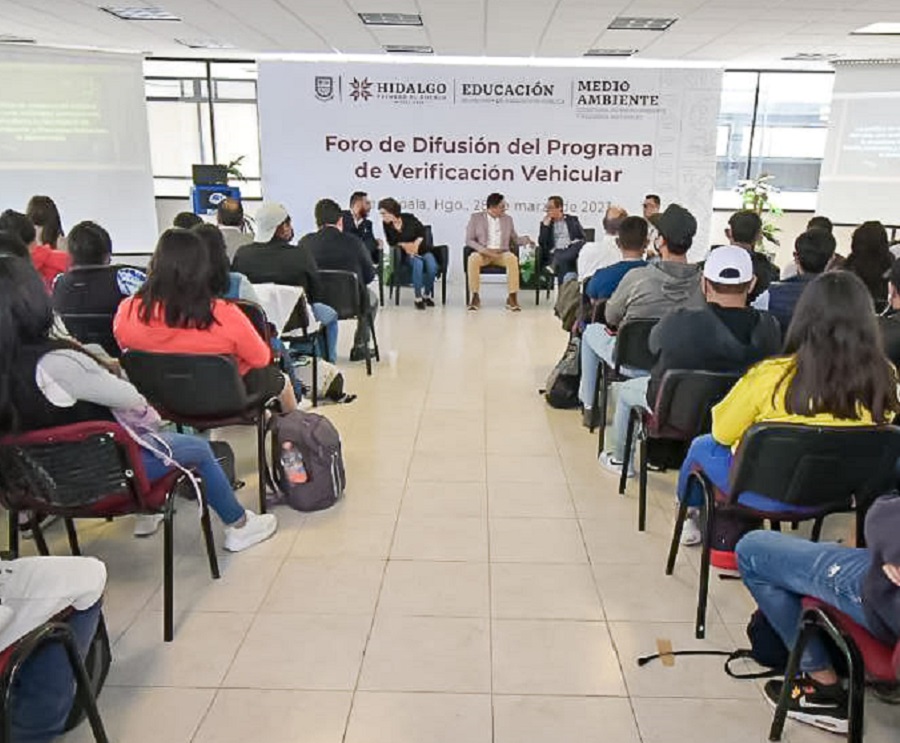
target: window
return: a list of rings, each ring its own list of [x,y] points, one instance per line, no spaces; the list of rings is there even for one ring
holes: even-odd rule
[[[717,169],[715,207],[720,208],[738,208],[739,200],[734,190],[740,180],[766,173],[774,176],[774,184],[780,191],[776,201],[781,208],[814,210],[821,166],[825,150],[833,82],[833,73],[751,72],[726,72],[723,77],[723,88],[717,136]]]
[[[188,197],[192,183],[191,168],[193,164],[229,163],[243,157],[238,167],[246,180],[236,182],[245,197],[261,197],[257,103],[256,62],[173,60],[150,60],[145,61],[145,80],[155,192],[157,196]],[[210,82],[213,94],[210,101]]]

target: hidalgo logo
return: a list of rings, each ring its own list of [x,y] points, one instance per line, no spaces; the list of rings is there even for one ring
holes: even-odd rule
[[[350,85],[351,89],[350,96],[355,102],[360,100],[367,101],[373,96],[372,89],[373,83],[367,78],[359,79],[353,78]]]
[[[321,101],[331,101],[334,97],[334,78],[330,76],[315,76],[315,94],[317,99]]]

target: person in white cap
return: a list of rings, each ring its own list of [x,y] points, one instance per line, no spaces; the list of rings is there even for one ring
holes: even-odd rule
[[[334,309],[320,301],[322,294],[318,266],[310,250],[304,246],[293,245],[294,233],[289,213],[283,205],[273,202],[263,202],[255,214],[256,228],[256,241],[238,248],[232,263],[232,270],[245,275],[254,284],[272,283],[303,288],[310,302],[314,317],[327,328],[328,361],[335,362],[338,333],[338,317]]]
[[[671,369],[740,372],[757,362],[780,351],[781,333],[777,320],[768,313],[747,307],[747,298],[755,283],[751,256],[743,247],[723,246],[710,252],[703,269],[702,288],[707,304],[703,309],[678,309],[666,315],[652,330],[648,343],[657,360],[649,376],[631,379],[618,385],[618,395],[611,436],[606,437],[611,449],[600,454],[600,462],[603,467],[620,474],[623,464],[625,441],[630,410],[638,405],[650,410],[665,372]],[[687,544],[697,544],[700,534],[694,518],[684,526],[683,541]],[[631,463],[627,463],[630,477],[633,473]]]

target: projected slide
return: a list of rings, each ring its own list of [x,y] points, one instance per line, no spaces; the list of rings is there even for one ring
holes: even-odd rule
[[[830,119],[828,141],[820,182],[820,192],[817,210],[838,222],[853,223],[877,219],[889,224],[900,224],[900,90],[900,67],[862,65],[838,69]]]
[[[157,230],[141,59],[135,55],[95,54],[42,50],[1,50],[0,55],[0,177],[0,208],[13,207],[23,211],[31,194],[47,194],[58,203],[66,229],[87,218],[98,222],[110,231],[115,252],[149,251],[153,248]]]

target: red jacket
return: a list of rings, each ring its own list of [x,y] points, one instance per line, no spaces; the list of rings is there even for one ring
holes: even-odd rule
[[[31,259],[35,268],[42,277],[47,287],[51,289],[55,278],[60,274],[68,270],[70,263],[70,256],[67,252],[56,250],[47,245],[36,245],[31,252]]]

